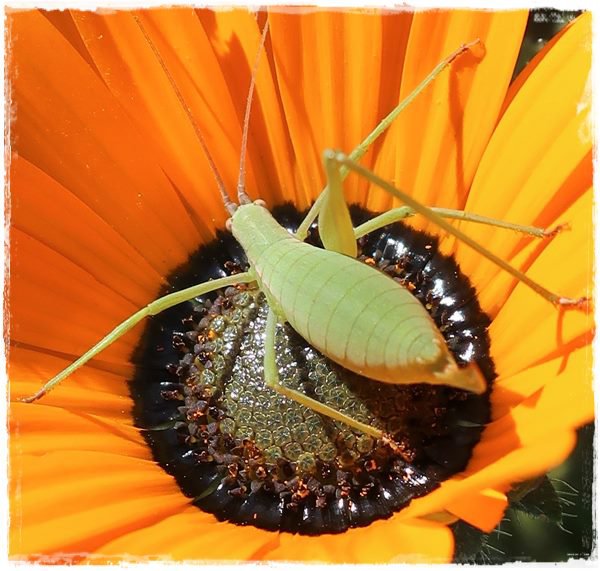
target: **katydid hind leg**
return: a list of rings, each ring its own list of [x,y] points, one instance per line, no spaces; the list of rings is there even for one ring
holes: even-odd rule
[[[265,334],[264,359],[264,371],[265,385],[282,395],[318,413],[335,420],[343,422],[351,427],[367,434],[375,438],[383,438],[384,434],[381,430],[358,421],[298,391],[285,386],[280,381],[275,348],[277,320],[277,316],[273,310],[269,308],[266,325]]]
[[[326,159],[347,167],[402,201],[413,210],[457,238],[523,283],[554,305],[566,309],[575,309],[589,312],[590,306],[590,299],[586,297],[578,298],[568,298],[550,291],[502,259],[457,228],[453,226],[441,216],[407,194],[354,161],[345,154],[333,151],[326,151]]]
[[[118,325],[102,339],[75,361],[52,378],[37,392],[32,396],[21,399],[24,403],[34,402],[46,394],[66,378],[124,335],[145,318],[159,313],[178,304],[221,288],[238,284],[251,282],[255,280],[254,274],[250,272],[244,272],[198,284],[177,292],[172,293],[157,299],[135,313]]]

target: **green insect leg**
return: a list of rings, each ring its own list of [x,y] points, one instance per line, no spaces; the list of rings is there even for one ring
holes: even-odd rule
[[[276,364],[275,341],[277,318],[275,312],[269,308],[265,332],[264,376],[266,385],[286,397],[318,413],[326,416],[332,419],[343,422],[351,427],[376,438],[385,438],[383,432],[369,425],[360,422],[300,392],[282,385],[280,381],[277,363]]]
[[[159,298],[132,315],[116,327],[88,351],[46,383],[38,392],[31,396],[23,399],[23,402],[32,402],[42,397],[67,377],[125,334],[146,317],[157,314],[169,308],[198,296],[214,291],[221,288],[238,284],[251,282],[256,279],[250,271],[217,279],[190,287]]]
[[[541,238],[550,237],[555,235],[565,227],[559,226],[549,229],[516,224],[497,219],[479,215],[459,210],[449,209],[434,207],[428,209],[442,218],[459,220],[497,227],[522,233]],[[383,213],[362,224],[354,229],[354,235],[356,239],[388,225],[413,216],[417,214],[415,210],[407,206],[402,206]]]
[[[358,161],[367,151],[376,139],[382,135],[405,108],[447,67],[457,58],[462,54],[481,42],[478,39],[461,46],[441,61],[417,87],[390,112],[373,130],[347,157],[354,161]],[[296,232],[296,237],[301,240],[305,240],[308,234],[309,228],[319,214],[325,199],[326,187],[319,196],[298,228]],[[344,165],[338,165],[340,180],[343,182],[350,170]]]
[[[403,202],[417,213],[423,216],[463,242],[526,285],[551,303],[562,308],[589,311],[590,299],[585,297],[576,299],[561,296],[548,290],[518,270],[458,229],[453,226],[437,213],[414,199],[406,193],[398,189],[369,170],[363,167],[342,153],[331,151],[325,151],[325,160],[334,162],[356,172]]]
[[[325,166],[328,184],[322,194],[323,198],[318,217],[319,234],[325,249],[356,258],[357,254],[357,246],[352,222],[343,191],[343,183],[338,166],[332,162],[327,162]]]

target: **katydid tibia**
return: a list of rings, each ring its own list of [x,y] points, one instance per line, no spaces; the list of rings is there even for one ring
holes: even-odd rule
[[[349,155],[333,151],[323,152],[327,184],[294,235],[279,225],[261,200],[252,201],[245,192],[244,161],[257,62],[253,70],[244,121],[237,205],[229,198],[190,110],[140,20],[135,18],[164,70],[208,157],[225,206],[230,215],[227,225],[246,253],[249,265],[247,271],[200,284],[159,298],[124,321],[86,353],[58,374],[25,402],[35,401],[145,318],[185,301],[234,284],[255,282],[265,295],[269,308],[265,333],[264,374],[266,385],[305,406],[377,438],[386,437],[382,432],[280,383],[275,352],[275,332],[278,323],[288,323],[309,343],[334,362],[367,378],[386,383],[426,383],[446,385],[478,393],[486,391],[486,384],[477,366],[459,367],[435,324],[421,303],[403,286],[376,269],[357,260],[357,238],[413,214],[422,215],[467,244],[554,304],[566,308],[584,308],[588,300],[564,298],[547,290],[448,223],[445,219],[452,218],[497,226],[541,237],[550,235],[557,231],[513,224],[454,210],[426,207],[358,164],[358,160],[406,106],[461,54],[476,45],[478,40],[462,46],[443,60]],[[343,194],[343,181],[349,171],[355,171],[403,202],[406,206],[386,212],[356,228],[352,224]],[[304,243],[310,226],[317,219],[324,250]],[[261,51],[268,31],[268,21],[262,34]]]

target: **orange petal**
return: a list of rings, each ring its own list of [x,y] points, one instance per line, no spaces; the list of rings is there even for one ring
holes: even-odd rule
[[[183,8],[133,12],[121,11],[109,13],[75,12],[74,19],[87,47],[111,93],[124,108],[146,140],[155,149],[161,165],[201,224],[205,225],[216,219],[223,223],[226,213],[218,195],[216,183],[198,136],[197,130],[208,148],[227,189],[235,188],[239,158],[241,134],[240,124],[231,93],[208,37],[214,30],[205,29],[193,10]],[[235,60],[235,66],[243,69],[248,66],[245,54],[236,52],[228,44],[227,51]]]
[[[52,351],[60,351],[68,355],[79,356],[114,327],[139,308],[99,282],[90,274],[71,261],[15,228],[11,232],[11,244],[10,309],[11,339],[15,342]],[[137,338],[137,332],[108,347],[102,355],[102,360],[122,362],[127,359]]]
[[[559,310],[524,284],[519,283],[490,326],[490,335],[492,339],[492,354],[500,377],[505,377],[525,369],[533,364],[556,355],[567,355],[573,349],[589,343],[593,324],[593,316],[588,312],[573,310]],[[548,243],[544,250],[527,272],[528,276],[548,289],[561,295],[577,298],[591,294],[592,283],[593,229],[591,217],[593,194],[590,190],[576,201],[557,222],[570,222],[572,229],[561,233]]]
[[[219,522],[212,515],[204,513],[195,507],[188,507],[179,513],[163,519],[156,523],[114,539],[98,548],[94,554],[90,555],[89,561],[94,564],[119,563],[129,561],[137,562],[157,559],[163,561],[192,561],[199,562],[222,561],[242,561],[251,559],[271,542],[276,541],[277,534],[251,527],[241,527],[229,523]]]
[[[526,480],[545,472],[556,466],[564,460],[574,447],[576,439],[574,432],[564,432],[548,432],[543,439],[530,446],[515,449],[504,455],[495,462],[465,478],[455,477],[445,482],[436,490],[427,496],[414,501],[399,514],[399,518],[410,518],[440,511],[448,506],[457,506],[456,502],[467,501],[472,495],[488,488],[505,487],[513,482]],[[490,531],[498,522],[491,521],[487,514],[482,514],[486,516],[480,520],[474,516],[471,523],[485,531]],[[548,442],[552,442],[552,446],[548,446]]]
[[[319,536],[319,538],[281,533],[279,546],[266,554],[265,559],[300,562],[354,563],[365,564],[392,563],[435,563],[450,562],[453,553],[454,543],[452,534],[447,526],[434,522],[422,520],[398,521],[395,515],[391,519],[377,521],[364,528],[355,528],[340,534]]]
[[[592,420],[594,415],[594,399],[592,389],[592,352],[589,346],[573,352],[567,359],[559,358],[539,366],[530,368],[503,383],[500,399],[504,405],[505,413],[500,416],[502,410],[495,413],[496,419],[486,427],[480,443],[476,448],[468,468],[470,472],[494,461],[514,448],[521,446],[527,446],[545,438],[547,432],[566,431],[572,430]],[[517,393],[510,394],[510,387],[523,386],[532,388],[540,377],[546,379],[546,384],[506,411],[507,402],[511,397],[518,401]]]
[[[122,372],[116,373],[107,363],[95,360],[74,373],[68,380],[45,396],[41,402],[45,405],[84,411],[90,414],[97,414],[130,422],[129,413],[131,403],[125,379],[131,374],[131,367],[122,367]],[[68,365],[73,360],[58,355],[41,352],[40,350],[22,347],[11,347],[8,356],[8,375],[10,379],[10,391],[12,400],[32,395],[40,388],[42,384]],[[94,368],[103,366],[105,370]]]
[[[44,454],[50,449],[54,451],[113,452],[130,457],[150,459],[150,453],[138,430],[123,422],[91,414],[87,410],[83,412],[74,412],[51,406],[35,404],[13,403],[10,410],[11,445],[17,454],[26,455]]]
[[[592,386],[592,347],[588,345],[565,356],[560,356],[536,366],[532,366],[517,374],[497,380],[491,397],[493,420],[502,419],[505,415],[520,414],[539,414],[544,403],[552,403],[554,398],[554,407],[560,407],[560,395],[563,395],[563,408],[560,414],[548,418],[550,410],[541,413],[547,417],[545,422],[540,422],[540,430],[549,426],[553,428],[561,427],[572,428],[591,420],[593,413],[593,396],[590,391]],[[522,407],[516,409],[522,403]]]
[[[522,224],[531,224],[543,227],[548,226],[591,186],[591,138],[589,116],[590,26],[589,18],[585,17],[573,24],[537,66],[515,97],[499,123],[480,163],[466,206],[469,211]],[[534,239],[524,239],[522,235],[482,225],[468,225],[468,234],[504,259],[510,260],[524,245]],[[457,256],[462,269],[481,290],[493,281],[500,270],[488,262],[481,263],[481,257],[460,243],[457,248]],[[503,300],[490,301],[485,303],[497,309]]]
[[[50,21],[55,28],[65,37],[83,58],[87,61],[90,66],[94,67],[93,61],[78,31],[72,16],[71,11],[67,10],[44,10],[40,13]]]
[[[271,206],[287,200],[296,201],[297,195],[293,165],[294,157],[279,92],[270,45],[271,38],[268,34],[264,50],[260,50],[253,104],[250,112],[246,163],[248,172],[247,189],[251,195],[261,197]],[[197,15],[208,34],[220,70],[231,93],[231,98],[241,125],[243,124],[251,73],[255,64],[263,24],[257,25],[257,15],[246,10],[213,11],[209,10],[196,10]],[[233,165],[237,173],[238,159]],[[241,146],[241,140],[237,147],[239,154]],[[242,60],[245,54],[247,61]]]
[[[10,164],[10,178],[11,226],[15,228],[58,253],[92,276],[95,280],[141,306],[154,296],[160,277],[140,254],[91,208],[45,173],[19,155],[13,155]]]
[[[444,509],[459,515],[461,503],[470,504],[471,495],[480,493],[487,488],[506,488],[510,485],[544,473],[558,465],[567,457],[575,443],[575,429],[593,418],[594,405],[591,381],[591,352],[588,346],[575,352],[569,357],[565,367],[560,357],[546,364],[531,368],[512,379],[499,380],[500,396],[492,400],[494,407],[499,400],[505,413],[485,428],[480,444],[476,446],[466,471],[443,483],[440,488],[426,497],[413,501],[407,509],[401,512],[400,517],[414,517]],[[496,523],[490,513],[474,509],[470,514],[464,514],[473,525],[489,531]],[[510,387],[527,387],[526,392],[533,391],[526,399],[516,391],[511,394]],[[492,512],[501,515],[500,510]],[[542,388],[536,389],[541,384]]]
[[[508,505],[508,497],[503,493],[491,488],[488,488],[477,492],[466,495],[453,502],[448,503],[445,508],[446,510],[462,520],[472,525],[489,532],[494,529],[502,517]]]
[[[504,101],[502,114],[510,105],[515,96],[527,81],[529,77],[540,63],[542,62],[548,53],[574,23],[573,20],[566,25],[547,42],[542,49],[537,52],[533,58],[529,61],[510,85],[506,97]],[[585,14],[581,17],[586,18]]]
[[[411,14],[382,15],[377,13],[310,11],[299,13],[270,13],[272,43],[282,100],[297,162],[299,184],[306,204],[322,190],[325,178],[322,163],[322,154],[325,149],[336,148],[350,152],[392,108],[399,84],[400,66],[406,40],[406,31],[412,18]],[[348,179],[346,196],[350,202],[364,200],[367,184],[355,177]],[[365,164],[370,164],[373,160],[365,157]]]
[[[90,552],[114,537],[151,524],[180,511],[188,501],[181,493],[172,479],[150,461],[99,452],[48,452],[42,455],[16,455],[13,460],[13,473],[17,481],[16,493],[12,495],[12,511],[10,551],[13,557],[24,555]]]
[[[188,253],[198,245],[200,235],[172,185],[161,169],[150,149],[118,103],[90,67],[75,50],[38,11],[10,13],[8,23],[11,29],[13,45],[9,70],[16,115],[11,131],[14,150],[70,190],[110,225],[162,275],[186,259]]]
[[[453,62],[404,112],[390,130],[377,163],[376,172],[389,179],[425,204],[453,208],[462,207],[482,153],[493,131],[511,76],[521,43],[528,12],[504,12],[455,10],[417,12],[414,17],[403,74],[400,99],[404,98],[447,56],[464,44],[480,38],[483,48],[476,46]],[[392,202],[388,199],[384,202],[377,202],[379,207]]]

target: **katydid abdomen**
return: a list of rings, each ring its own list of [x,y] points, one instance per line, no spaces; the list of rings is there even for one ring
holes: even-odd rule
[[[484,391],[485,384],[475,366],[462,369],[458,367],[437,327],[421,303],[403,286],[378,270],[350,257],[331,251],[319,249],[298,240],[281,227],[263,206],[251,204],[239,207],[232,220],[232,231],[244,249],[262,290],[281,321],[286,321],[309,343],[329,358],[346,368],[375,380],[394,384],[423,382],[471,388],[474,392]]]

